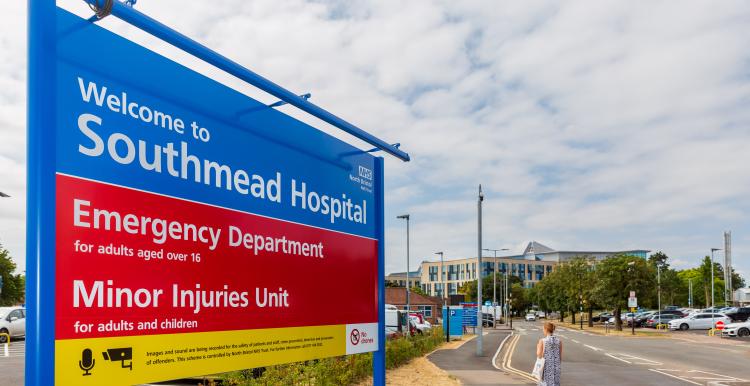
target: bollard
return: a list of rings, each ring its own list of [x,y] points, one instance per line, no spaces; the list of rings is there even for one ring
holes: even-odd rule
[[[0,336],[3,336],[2,335],[6,336],[6,341],[4,344],[4,355],[5,357],[9,357],[9,344],[11,339],[9,334],[7,333],[0,333]]]

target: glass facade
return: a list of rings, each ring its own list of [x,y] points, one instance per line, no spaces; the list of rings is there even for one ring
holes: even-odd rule
[[[430,266],[428,273],[430,282],[431,281],[437,281],[438,276],[439,268],[438,266]]]

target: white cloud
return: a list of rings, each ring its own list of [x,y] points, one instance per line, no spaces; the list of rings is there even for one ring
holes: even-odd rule
[[[141,0],[136,7],[297,93],[311,92],[316,103],[412,153],[413,163],[386,159],[387,270],[402,270],[405,241],[402,224],[393,217],[404,212],[412,213],[412,262],[434,257],[433,252],[443,250],[452,257],[476,254],[476,185],[485,186],[485,245],[517,248],[531,238],[556,248],[575,249],[649,248],[663,251],[685,262],[696,261],[710,247],[722,244],[721,231],[734,229],[736,264],[747,273],[750,267],[740,256],[750,250],[748,205],[750,152],[750,51],[745,38],[750,35],[750,5],[740,1],[713,3],[695,1],[634,3],[613,1],[529,2],[364,2],[247,1],[191,2]],[[0,238],[18,258],[23,257],[25,53],[25,4],[5,1],[0,7],[0,58],[0,96],[0,182],[16,198],[0,201]],[[110,18],[100,23],[267,102],[273,99]],[[283,110],[330,132],[336,131],[287,106]],[[66,5],[87,12],[81,2],[65,1]]]

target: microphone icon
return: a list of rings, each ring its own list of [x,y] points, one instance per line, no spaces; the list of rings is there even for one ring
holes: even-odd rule
[[[86,348],[82,352],[82,356],[79,362],[79,366],[84,372],[83,376],[91,375],[90,371],[92,370],[95,365],[95,360],[93,357],[91,349]]]

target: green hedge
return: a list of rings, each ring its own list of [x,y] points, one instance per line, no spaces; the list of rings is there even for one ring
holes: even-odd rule
[[[351,385],[362,381],[372,374],[372,353],[365,353],[296,363],[272,366],[266,368],[259,377],[249,370],[227,373],[222,376],[223,384],[235,386],[318,385]],[[441,327],[435,327],[429,333],[409,338],[400,338],[388,340],[386,344],[386,367],[390,369],[403,365],[412,359],[426,354],[440,345],[445,340]]]

